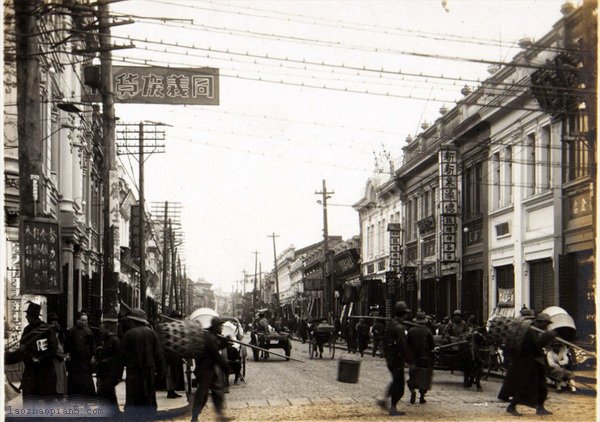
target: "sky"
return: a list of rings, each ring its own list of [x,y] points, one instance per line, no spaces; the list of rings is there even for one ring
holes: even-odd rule
[[[323,240],[323,208],[318,202],[324,179],[330,195],[328,211],[328,233],[348,239],[359,234],[358,213],[351,207],[363,197],[367,179],[388,171],[390,158],[398,169],[406,136],[419,134],[422,122],[435,122],[443,105],[451,110],[465,85],[474,88],[489,76],[489,63],[508,62],[519,52],[518,41],[523,38],[540,39],[561,18],[560,9],[565,0],[485,1],[459,0],[229,1],[171,1],[130,0],[111,4],[112,14],[132,15],[136,23],[112,28],[114,44],[134,44],[135,48],[113,51],[113,65],[168,65],[174,67],[217,67],[220,72],[220,103],[216,106],[116,104],[116,113],[121,122],[153,121],[166,123],[165,153],[149,156],[145,169],[145,194],[149,210],[154,202],[180,202],[186,273],[194,280],[202,278],[227,292],[239,285],[244,271],[253,276],[256,262],[264,273],[273,270],[273,232],[278,255],[291,245],[298,249]],[[137,186],[137,163],[121,155],[121,161],[131,183]]]

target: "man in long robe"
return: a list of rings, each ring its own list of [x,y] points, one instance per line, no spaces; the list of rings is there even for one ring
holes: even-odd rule
[[[11,364],[24,361],[24,370],[21,383],[24,405],[32,404],[37,400],[56,395],[56,374],[53,361],[57,351],[57,338],[52,328],[40,319],[41,306],[30,301],[26,313],[28,324],[25,328],[21,337],[19,348],[15,351],[5,353],[5,364]]]
[[[127,317],[132,327],[124,334],[119,346],[119,367],[118,374],[122,374],[122,368],[126,366],[126,386],[125,419],[132,421],[145,420],[151,420],[156,416],[157,408],[155,384],[156,377],[163,377],[165,373],[165,366],[163,352],[156,333],[147,325],[146,313],[140,309],[133,309]]]
[[[411,392],[410,403],[414,404],[416,400],[416,391],[418,388],[420,395],[419,404],[426,404],[425,394],[431,387],[431,381],[433,370],[433,349],[435,346],[433,334],[427,325],[429,322],[425,313],[419,310],[413,322],[420,325],[410,327],[407,334],[407,344],[415,364],[409,368],[409,379],[407,384]]]
[[[525,333],[520,350],[514,352],[512,364],[509,368],[502,388],[511,399],[506,411],[515,416],[521,416],[516,407],[517,404],[525,405],[536,408],[536,415],[549,415],[553,413],[545,409],[544,404],[547,397],[547,389],[545,375],[545,357],[543,348],[555,338],[557,333],[553,330],[546,331],[551,321],[549,315],[541,312],[535,319],[534,326],[546,332],[540,333],[530,328]]]
[[[92,375],[92,360],[96,349],[94,336],[91,330],[88,326],[88,316],[84,311],[77,314],[76,324],[67,331],[64,347],[67,354],[68,386],[68,394],[71,396],[76,395],[92,397],[96,395],[94,383]]]

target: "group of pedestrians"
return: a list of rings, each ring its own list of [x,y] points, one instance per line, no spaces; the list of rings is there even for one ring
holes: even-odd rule
[[[411,311],[403,301],[396,303],[394,310],[394,316],[387,326],[383,340],[386,363],[392,379],[385,392],[385,398],[377,400],[378,405],[388,410],[390,416],[405,416],[405,411],[399,409],[398,405],[405,392],[404,368],[407,364],[409,377],[407,384],[410,391],[410,404],[416,403],[416,394],[419,393],[419,404],[426,404],[425,395],[431,387],[433,371],[433,351],[435,344],[430,322],[425,313],[419,311],[411,322],[407,322]],[[548,330],[551,320],[547,314],[541,313],[536,316],[531,316],[531,325],[538,330],[528,329],[524,334],[518,350],[512,350],[506,376],[498,396],[502,400],[509,402],[506,412],[514,416],[521,416],[517,409],[517,405],[526,405],[536,409],[536,414],[540,416],[552,415],[544,406],[547,396],[546,377],[548,373],[546,363],[546,359],[560,359],[553,355],[549,358],[544,348],[551,345],[557,334],[554,330]],[[443,334],[452,337],[466,329],[467,325],[463,322],[460,313],[454,312],[453,320],[444,327]],[[561,380],[569,373],[554,371]]]
[[[140,309],[133,309],[120,321],[116,318],[106,318],[102,321],[98,346],[94,334],[88,325],[88,315],[84,312],[78,312],[74,326],[63,334],[56,314],[51,312],[46,323],[40,318],[41,306],[30,301],[26,311],[27,325],[24,330],[16,350],[5,352],[5,363],[10,364],[23,362],[24,366],[21,384],[24,406],[52,403],[61,398],[73,403],[96,403],[102,407],[103,414],[117,418],[120,414],[115,386],[121,381],[126,368],[126,397],[124,406],[125,418],[133,420],[152,420],[157,412],[156,391],[157,379],[164,377],[166,367],[164,353],[155,331],[151,328],[144,311]],[[96,383],[92,376],[96,373]]]

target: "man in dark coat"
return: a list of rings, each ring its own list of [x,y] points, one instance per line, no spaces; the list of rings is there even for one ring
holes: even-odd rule
[[[95,388],[92,376],[92,360],[96,349],[94,336],[91,330],[88,326],[88,315],[84,312],[80,311],[77,315],[76,324],[67,331],[64,348],[67,355],[68,387],[68,393],[70,396],[75,395],[88,396],[92,397],[96,395]]]
[[[115,388],[119,381],[117,372],[118,368],[119,339],[117,333],[117,324],[118,320],[115,318],[105,318],[101,325],[102,345],[96,350],[97,366],[97,393],[99,398],[105,401],[103,404],[106,408],[110,408],[113,416],[117,416],[120,412],[118,405]]]
[[[167,392],[167,398],[172,399],[181,397],[182,396],[175,391],[181,391],[185,390],[184,372],[183,361],[181,356],[166,355],[166,360],[168,369],[166,382]],[[170,318],[178,320],[182,320],[182,316],[179,312],[175,311],[170,314]]]
[[[125,418],[132,421],[154,419],[157,409],[155,379],[165,376],[165,366],[162,349],[156,334],[148,325],[145,312],[140,309],[132,309],[127,317],[131,325],[121,340],[119,347],[119,369],[117,373],[120,379],[123,367],[127,367],[126,376],[126,387]]]
[[[357,337],[356,328],[356,318],[349,318],[349,320],[346,331],[346,335],[347,349],[348,353],[356,353],[357,349],[357,342],[356,335]]]
[[[230,420],[224,416],[224,394],[221,376],[219,371],[226,373],[228,369],[227,362],[220,352],[221,343],[218,336],[221,334],[224,321],[218,317],[213,317],[210,328],[205,332],[204,339],[204,349],[202,353],[195,358],[195,368],[194,372],[198,385],[193,404],[191,421],[196,422],[207,401],[209,390],[219,421]]]
[[[546,331],[551,321],[548,314],[540,313],[531,325],[545,331],[541,333],[530,328],[525,332],[520,349],[512,353],[513,362],[509,368],[502,388],[508,397],[512,397],[506,411],[515,416],[523,415],[517,411],[516,405],[520,404],[536,408],[536,415],[549,415],[553,413],[545,409],[544,404],[547,397],[547,389],[545,375],[545,356],[543,347],[549,344],[558,335],[554,330]]]
[[[32,404],[33,400],[56,395],[56,375],[53,361],[57,351],[57,338],[52,328],[40,319],[41,305],[29,301],[26,316],[28,323],[21,336],[19,348],[15,351],[5,353],[5,364],[11,364],[24,361],[24,370],[21,383],[21,388],[23,395],[24,405]]]
[[[383,347],[383,341],[385,330],[385,325],[381,319],[375,319],[371,328],[371,332],[373,339],[373,345],[372,356],[375,357],[379,349],[381,356],[385,355],[384,354]]]
[[[425,395],[431,387],[431,381],[433,370],[433,355],[432,351],[435,346],[433,334],[428,326],[428,320],[424,311],[418,311],[413,322],[420,325],[410,327],[407,334],[407,344],[415,364],[409,368],[409,379],[407,384],[411,392],[410,403],[414,404],[416,400],[416,389],[418,389],[420,394],[419,403],[422,404],[426,403]]]
[[[308,324],[305,318],[301,318],[298,322],[298,334],[302,340],[303,345],[304,344],[308,338]]]
[[[392,376],[392,380],[386,391],[386,400],[378,400],[378,404],[382,407],[387,408],[387,397],[391,397],[391,404],[389,412],[390,416],[400,416],[406,413],[397,409],[397,404],[401,399],[404,393],[404,364],[406,360],[411,365],[412,361],[406,340],[406,328],[402,321],[409,315],[410,311],[404,301],[400,301],[395,304],[394,311],[394,317],[390,322],[385,332],[384,341],[386,364]]]
[[[364,352],[367,348],[369,343],[370,333],[370,327],[368,323],[362,318],[360,318],[358,323],[356,326],[357,337],[358,343],[358,350],[362,358],[364,356]]]

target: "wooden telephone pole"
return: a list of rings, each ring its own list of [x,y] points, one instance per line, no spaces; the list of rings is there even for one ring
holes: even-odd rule
[[[329,251],[328,236],[327,200],[332,195],[336,193],[332,191],[327,191],[325,179],[322,182],[322,191],[316,191],[315,194],[322,195],[323,217],[323,234],[324,238],[323,245],[323,256],[322,277],[324,285],[325,297],[325,307],[326,317],[329,317],[329,313],[334,311],[335,298],[334,297],[333,270],[332,266],[330,264],[330,281],[327,280],[327,268],[330,257]]]
[[[276,313],[278,316],[280,309],[280,303],[279,288],[278,271],[277,260],[276,247],[275,238],[280,236],[276,235],[273,231],[272,235],[270,235],[266,236],[272,238],[273,244],[274,265],[274,269],[276,289]]]

